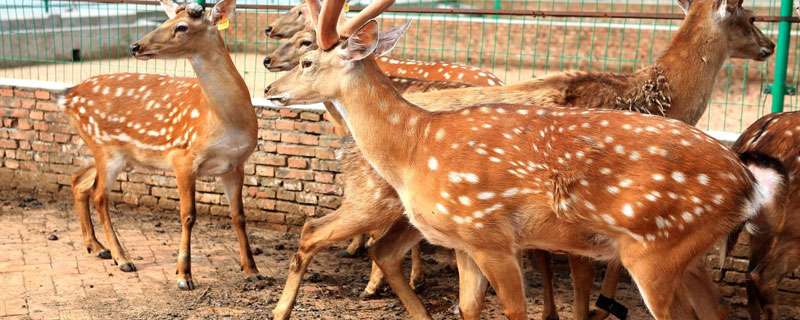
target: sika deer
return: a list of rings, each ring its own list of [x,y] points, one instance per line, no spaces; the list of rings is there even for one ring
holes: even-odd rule
[[[740,137],[734,145],[733,150],[738,153],[751,170],[779,170],[788,175],[788,179],[776,179],[777,183],[785,181],[780,187],[773,203],[762,208],[758,216],[745,228],[750,234],[750,259],[748,269],[750,273],[747,286],[748,298],[748,307],[751,319],[762,319],[762,312],[766,314],[766,319],[779,319],[777,300],[778,285],[783,277],[800,266],[800,226],[797,222],[800,209],[800,182],[796,179],[800,174],[798,163],[800,149],[800,112],[788,112],[767,115],[752,124]],[[730,244],[735,243],[736,236],[731,238]]]
[[[407,98],[429,110],[436,106],[452,109],[469,106],[477,101],[533,104],[543,102],[554,102],[560,105],[582,107],[610,107],[665,114],[694,122],[688,115],[698,115],[702,114],[711,91],[714,78],[727,56],[763,60],[772,52],[774,44],[753,25],[751,12],[742,8],[740,2],[730,3],[725,7],[721,2],[709,1],[679,1],[680,6],[686,10],[687,18],[679,30],[672,44],[655,65],[629,75],[621,74],[574,72],[561,74],[500,88],[463,89],[443,91],[439,93],[411,94]],[[576,301],[587,301],[576,303],[585,307],[576,308],[579,319],[588,316],[588,299],[593,279],[591,265],[580,265],[581,259],[574,259],[574,269],[584,271],[572,273],[576,278]],[[364,215],[358,225],[351,216],[346,222],[331,218],[327,221],[331,228],[318,226],[322,230],[337,230],[336,236],[349,237],[343,232],[378,225],[390,218]],[[609,267],[607,279],[603,286],[603,295],[612,296],[615,288],[618,265],[613,263]],[[356,175],[370,176],[381,185],[386,183],[368,167],[357,171]],[[480,306],[461,305],[462,315],[469,317],[475,312],[480,312]],[[292,266],[306,265],[309,255],[298,253],[297,262]],[[403,256],[388,249],[378,249],[380,242],[374,245],[376,251],[385,252],[392,257]],[[701,77],[694,77],[696,70],[709,70]],[[276,310],[287,310],[286,303],[279,303]],[[709,51],[697,51],[696,47],[714,49]],[[389,243],[400,246],[404,245],[394,239]],[[679,60],[686,52],[695,53]],[[594,319],[605,317],[601,312]],[[719,56],[724,59],[707,59]],[[415,230],[399,228],[410,232]],[[353,163],[359,160],[346,160]],[[677,82],[681,85],[671,85]]]
[[[247,275],[257,276],[258,271],[251,253],[246,233],[242,202],[243,166],[257,144],[257,120],[246,85],[234,66],[216,24],[233,16],[236,0],[220,0],[209,14],[205,14],[202,6],[191,4],[187,7],[177,6],[170,0],[160,0],[169,19],[130,47],[133,57],[144,60],[152,58],[188,58],[200,79],[174,78],[166,76],[128,73],[95,76],[70,89],[62,101],[71,121],[95,159],[94,164],[78,171],[73,180],[76,213],[80,219],[85,244],[89,253],[104,256],[105,249],[95,238],[89,211],[90,195],[102,222],[107,241],[111,244],[111,256],[124,272],[136,270],[122,249],[112,227],[108,211],[108,191],[120,171],[131,165],[174,171],[180,196],[180,219],[182,228],[177,267],[177,282],[180,289],[193,289],[190,248],[191,231],[195,221],[195,180],[200,175],[220,176],[231,207],[231,219],[239,241],[241,266]]]
[[[427,112],[402,98],[370,57],[380,53],[378,43],[396,41],[402,32],[389,32],[390,37],[379,38],[376,21],[370,21],[334,50],[310,52],[301,59],[301,66],[272,83],[267,90],[269,99],[284,104],[334,101],[363,155],[398,193],[409,221],[432,243],[465,251],[471,257],[497,292],[505,313],[511,319],[526,319],[525,300],[517,254],[523,248],[543,248],[603,259],[618,258],[633,277],[655,319],[668,319],[676,292],[690,295],[690,301],[711,304],[701,292],[682,289],[687,284],[684,272],[694,268],[694,260],[738,224],[753,216],[772,191],[760,180],[778,173],[765,171],[754,177],[729,150],[700,131],[680,122],[628,112],[590,111],[499,104],[468,108],[457,112]],[[707,276],[692,286],[715,287]],[[501,115],[503,120],[486,118],[491,115]],[[719,317],[715,314],[700,314],[704,318]]]

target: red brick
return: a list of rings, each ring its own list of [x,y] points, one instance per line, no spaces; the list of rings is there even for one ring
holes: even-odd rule
[[[281,131],[271,130],[260,130],[259,133],[259,138],[264,140],[275,141],[280,141],[281,139]]]
[[[59,109],[57,104],[52,102],[43,102],[41,101],[37,103],[36,108],[36,109],[40,110],[49,111],[58,111]]]
[[[318,182],[327,183],[333,183],[334,181],[334,174],[326,172],[314,172],[315,176],[314,180]]]
[[[280,119],[275,121],[275,129],[280,130],[284,130],[289,131],[294,130],[295,126],[295,122],[290,120],[284,120]]]
[[[0,148],[9,149],[13,149],[17,148],[17,142],[14,140],[4,139],[0,139]]]
[[[270,166],[267,166],[259,165],[257,166],[256,167],[256,175],[266,177],[274,177],[275,175],[275,168]]]
[[[308,168],[308,162],[306,159],[298,157],[290,157],[288,160],[288,167],[293,168],[301,169],[305,169]]]
[[[24,109],[33,109],[36,104],[36,100],[32,99],[21,99],[20,102],[20,107]]]
[[[29,115],[30,118],[34,120],[43,120],[44,118],[44,112],[40,111],[31,111]]]
[[[311,147],[302,146],[294,145],[279,144],[277,147],[277,152],[280,154],[294,155],[312,157],[315,155],[315,148]]]
[[[42,90],[36,90],[34,95],[36,99],[45,100],[49,100],[50,98],[50,92]]]
[[[304,120],[315,121],[320,121],[321,117],[321,115],[317,113],[307,112],[303,112],[300,114],[300,118]]]
[[[274,166],[286,166],[286,157],[278,155],[261,153],[262,152],[256,152],[251,158],[252,161],[257,164],[271,165]]]
[[[313,172],[308,170],[302,170],[283,168],[277,168],[275,174],[276,178],[290,179],[294,179],[305,180],[309,181],[314,179]]]
[[[321,159],[331,160],[335,160],[336,159],[336,155],[334,150],[327,148],[317,148],[316,150],[315,157]]]
[[[16,88],[15,90],[14,88],[14,96],[19,97],[30,98],[34,98],[34,93],[31,91],[23,89]]]
[[[298,116],[298,112],[292,109],[284,108],[282,109],[280,109],[279,112],[280,116],[284,118],[297,118]]]
[[[9,97],[13,96],[13,89],[9,88],[0,88],[0,96]]]

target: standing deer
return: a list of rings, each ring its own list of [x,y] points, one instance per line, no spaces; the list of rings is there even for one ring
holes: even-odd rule
[[[391,31],[380,37],[375,20],[366,23],[350,38],[329,52],[315,51],[304,55],[299,67],[272,83],[266,90],[269,99],[282,104],[311,103],[333,100],[361,151],[376,171],[397,191],[409,220],[429,242],[465,251],[495,289],[509,319],[526,319],[525,298],[517,253],[524,248],[541,248],[601,259],[619,259],[635,281],[652,315],[659,319],[671,319],[670,310],[677,291],[706,307],[697,310],[702,319],[719,317],[705,293],[715,287],[709,276],[693,279],[692,287],[703,286],[707,290],[684,290],[696,260],[719,239],[756,213],[772,192],[764,181],[779,173],[767,170],[752,175],[727,148],[700,131],[678,121],[628,112],[600,111],[578,111],[570,109],[492,104],[451,112],[428,112],[402,98],[370,57],[383,51],[379,43],[396,42],[403,31]],[[503,116],[495,121],[489,115]]]
[[[188,58],[199,79],[175,78],[166,76],[128,73],[97,76],[87,80],[69,90],[62,102],[74,126],[94,157],[94,164],[80,170],[73,178],[72,188],[75,200],[75,211],[80,220],[85,244],[89,253],[107,257],[106,249],[95,238],[89,211],[90,196],[102,222],[107,241],[111,244],[111,256],[124,272],[136,270],[122,249],[112,226],[108,211],[108,192],[119,173],[131,165],[170,170],[175,174],[180,198],[181,237],[177,265],[177,284],[180,289],[193,289],[190,248],[191,231],[195,221],[195,184],[197,177],[203,175],[220,176],[231,207],[231,220],[239,240],[241,266],[246,275],[257,276],[258,270],[251,254],[246,232],[242,200],[243,166],[257,144],[257,120],[247,87],[233,64],[217,26],[218,22],[232,18],[236,0],[220,0],[209,14],[205,14],[202,6],[191,4],[185,7],[176,5],[170,0],[160,0],[169,19],[129,48],[136,59],[167,58]]]
[[[767,115],[752,124],[740,137],[734,145],[733,149],[753,171],[761,170],[765,167],[784,171],[788,176],[771,204],[762,208],[758,216],[745,228],[750,234],[750,259],[748,268],[749,274],[747,286],[749,317],[755,320],[762,319],[762,312],[766,314],[766,319],[779,319],[777,295],[778,286],[783,277],[800,266],[800,224],[796,223],[800,209],[800,183],[797,179],[800,175],[798,163],[800,152],[800,112],[789,112]],[[728,244],[735,243],[735,235]]]
[[[454,109],[466,107],[481,101],[532,104],[547,102],[565,106],[584,107],[607,107],[668,115],[694,124],[704,112],[717,74],[728,56],[764,61],[772,52],[775,45],[753,24],[752,13],[741,6],[741,2],[708,1],[677,1],[688,15],[668,49],[655,64],[632,74],[569,72],[504,87],[448,90],[434,93],[408,94],[406,98],[428,110]],[[398,209],[393,212],[386,212],[349,210],[313,223],[313,227],[304,228],[300,248],[292,263],[289,274],[303,270],[319,247],[341,240],[397,218],[402,212]],[[588,317],[588,299],[593,282],[592,267],[587,261],[573,257],[571,263],[575,285],[576,318],[583,319]],[[344,174],[362,178],[352,185],[345,182],[348,189],[357,188],[347,194],[370,194],[363,186],[376,184],[378,189],[391,188],[380,176],[367,166],[347,165]],[[468,299],[461,298],[461,314],[466,318],[479,317],[483,295],[467,292]],[[392,270],[398,270],[404,254],[382,248],[379,241],[373,247],[385,264],[397,264]],[[613,297],[616,286],[618,264],[611,263],[603,287],[603,295]],[[295,297],[297,286],[292,290],[288,279],[287,286],[274,314],[287,316],[291,305],[286,297]],[[460,275],[473,284],[467,288],[479,289],[486,286],[485,279],[474,279],[460,268]],[[344,162],[367,164],[356,151],[346,152]],[[390,240],[391,245],[405,247],[399,239],[416,239],[411,236],[399,236]],[[543,318],[556,317],[552,304],[547,303]],[[605,317],[605,312],[599,312],[593,319]],[[421,304],[411,307],[406,307],[424,311]],[[382,202],[397,203],[399,199],[387,199]],[[414,234],[414,229],[398,228]],[[383,193],[395,197],[392,191]],[[368,176],[373,183],[366,184]],[[548,291],[545,284],[546,299]]]

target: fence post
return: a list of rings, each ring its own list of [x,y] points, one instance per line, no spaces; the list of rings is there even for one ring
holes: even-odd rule
[[[45,0],[43,1],[45,12],[48,13],[50,12],[50,7],[49,0]]]
[[[782,112],[784,109],[784,99],[786,92],[786,82],[788,62],[788,56],[791,28],[790,18],[792,17],[793,0],[781,0],[779,28],[775,67],[774,74],[774,81],[772,87],[773,96],[772,99],[772,112]]]

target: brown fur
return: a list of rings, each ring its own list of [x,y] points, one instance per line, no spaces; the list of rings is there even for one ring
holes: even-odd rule
[[[256,275],[258,270],[252,257],[246,233],[241,190],[244,176],[244,163],[255,148],[257,137],[257,121],[246,85],[235,68],[215,23],[224,16],[231,16],[236,1],[224,0],[217,3],[212,14],[204,15],[201,6],[181,7],[168,0],[161,1],[170,19],[145,36],[132,47],[135,56],[142,59],[190,57],[199,79],[175,78],[169,76],[127,73],[95,76],[70,89],[63,99],[62,103],[76,130],[94,157],[94,164],[79,170],[73,178],[74,209],[80,221],[87,252],[107,259],[108,253],[95,237],[89,210],[90,197],[102,222],[106,239],[111,245],[110,255],[123,271],[134,271],[135,267],[125,254],[113,229],[108,210],[108,193],[118,174],[130,165],[170,170],[175,173],[180,199],[180,219],[182,227],[176,274],[179,289],[194,289],[191,271],[190,238],[196,215],[194,196],[196,177],[203,175],[220,176],[231,207],[231,220],[239,241],[241,267],[247,275]]]
[[[751,273],[748,279],[748,308],[752,319],[762,319],[762,313],[769,319],[779,319],[777,298],[778,286],[782,278],[800,266],[800,224],[796,222],[800,217],[800,163],[798,156],[800,152],[800,112],[789,112],[764,116],[745,130],[735,144],[733,148],[737,153],[767,158],[779,164],[785,172],[788,178],[773,205],[763,208],[752,222],[748,229],[751,233],[750,259],[748,269]],[[765,164],[745,158],[748,164],[761,167]]]
[[[574,71],[549,76],[503,87],[455,89],[432,93],[408,94],[405,98],[429,110],[453,110],[475,105],[476,101],[487,103],[507,103],[537,105],[552,103],[562,106],[589,108],[612,108],[668,116],[694,125],[705,109],[707,98],[711,91],[716,74],[724,60],[709,60],[710,54],[727,50],[733,47],[740,48],[739,42],[752,43],[749,47],[774,46],[769,40],[745,38],[729,40],[715,33],[707,24],[711,9],[710,2],[706,1],[694,5],[670,47],[654,65],[630,74],[594,73]],[[369,167],[356,168],[360,176],[369,176],[385,185],[384,181]],[[347,187],[355,194],[369,194],[368,190],[356,191],[366,185],[363,181],[355,181],[352,187]],[[754,28],[747,19],[749,12],[737,11],[740,16],[735,20],[740,24],[746,22],[745,28]],[[685,79],[696,75],[698,69],[710,70],[687,84]],[[682,81],[682,85],[672,86],[671,81]],[[357,152],[345,152],[349,156],[358,157]],[[736,54],[740,55],[747,50],[736,49]],[[403,213],[399,211],[389,215],[398,217]],[[762,59],[751,53],[747,58]],[[691,47],[700,42],[700,50]],[[377,225],[380,221],[373,221],[371,225]],[[692,33],[691,41],[685,38]],[[673,87],[678,87],[682,91],[676,91]],[[284,310],[285,304],[278,304]],[[347,160],[353,163],[360,161]],[[614,292],[609,288],[606,292]]]

